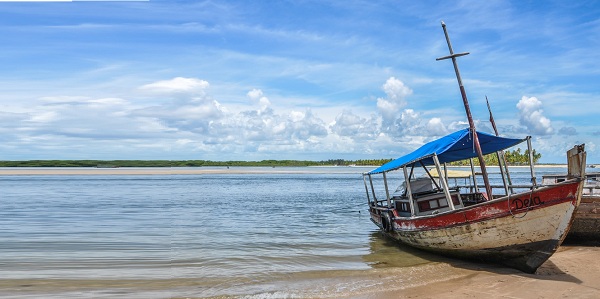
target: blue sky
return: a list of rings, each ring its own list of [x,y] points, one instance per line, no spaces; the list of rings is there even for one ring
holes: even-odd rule
[[[0,1],[0,160],[59,159],[170,159],[243,160],[288,159],[310,160],[392,158],[405,154],[426,142],[468,126],[451,62],[434,60],[449,53],[440,22],[445,20],[455,52],[471,52],[459,60],[459,66],[478,130],[491,132],[485,97],[489,99],[501,135],[512,137],[533,136],[533,147],[543,155],[541,162],[564,163],[566,150],[579,143],[586,143],[589,163],[600,163],[600,50],[600,1],[461,1],[197,1],[155,0],[150,1],[19,3]]]

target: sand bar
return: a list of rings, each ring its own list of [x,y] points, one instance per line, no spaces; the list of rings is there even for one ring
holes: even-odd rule
[[[72,167],[4,167],[0,168],[0,175],[191,175],[214,174],[286,174],[327,173],[354,173],[358,174],[372,169],[374,167],[335,167],[330,167],[229,167],[176,167],[172,168],[166,167],[126,167],[116,168]]]

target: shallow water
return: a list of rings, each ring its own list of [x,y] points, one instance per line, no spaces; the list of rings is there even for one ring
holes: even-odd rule
[[[358,296],[386,288],[404,288],[453,277],[451,266],[442,258],[400,246],[382,237],[368,217],[361,173],[371,168],[352,167],[293,168],[284,173],[185,175],[148,175],[0,176],[0,295],[4,298],[157,298],[188,297],[293,298]],[[565,172],[564,168],[538,169],[538,178],[542,173]],[[529,168],[518,168],[515,181],[527,176]],[[492,183],[501,181],[496,174]]]

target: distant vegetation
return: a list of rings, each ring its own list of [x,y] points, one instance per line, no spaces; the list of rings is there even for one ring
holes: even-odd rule
[[[109,160],[111,161],[105,160],[30,160],[26,161],[0,161],[0,167],[169,167],[173,166],[174,161],[164,160]]]
[[[521,149],[517,148],[516,150],[510,151],[504,151],[504,156],[508,165],[528,165],[529,161],[529,151],[525,149],[525,152],[521,153]],[[496,153],[484,155],[484,161],[486,165],[498,165],[498,161]],[[449,163],[449,165],[458,166],[463,166],[470,165],[469,160],[460,161]],[[532,152],[532,154],[534,163],[537,163],[541,157],[541,153],[537,153],[535,149]],[[475,159],[473,159],[475,165],[479,165],[479,161],[476,157]]]
[[[316,161],[288,160],[238,161],[220,161],[198,160],[39,160],[17,161],[0,161],[0,167],[98,167],[102,168],[123,167],[192,167],[215,166],[260,166],[264,167],[277,166],[299,167],[306,166],[331,166],[368,165],[380,165],[391,160],[389,159],[347,161],[342,159],[334,159],[336,160]]]
[[[329,159],[331,160],[319,161],[285,160],[240,161],[220,161],[198,160],[90,160],[39,160],[17,161],[0,161],[0,167],[99,167],[103,168],[120,167],[192,167],[215,166],[252,166],[273,167],[277,166],[282,167],[325,166],[379,166],[392,160],[390,159],[345,160],[343,159]],[[505,156],[509,165],[522,165],[528,163],[528,150],[521,154],[521,148],[513,151],[506,151]],[[484,155],[486,165],[498,165],[496,154]],[[449,165],[469,165],[469,161],[465,160],[452,163]],[[541,158],[541,154],[535,152],[533,150],[534,161],[536,162]],[[474,158],[474,162],[478,165],[478,160]]]

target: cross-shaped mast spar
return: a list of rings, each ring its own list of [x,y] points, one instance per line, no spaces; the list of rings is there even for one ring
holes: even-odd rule
[[[469,106],[468,100],[466,94],[462,81],[458,67],[456,58],[462,56],[468,55],[468,52],[460,53],[454,53],[446,28],[446,24],[442,21],[441,23],[449,49],[450,55],[435,59],[438,60],[452,59],[452,60],[464,105],[468,120],[471,132],[472,130],[474,144],[478,157],[487,194],[489,200],[493,199],[492,194],[492,190],[490,185],[486,168],[481,148],[474,123]]]

